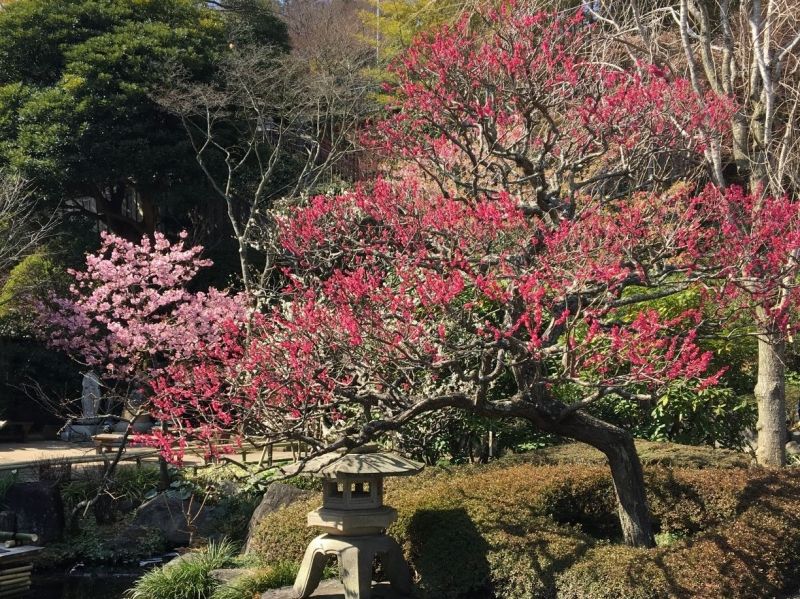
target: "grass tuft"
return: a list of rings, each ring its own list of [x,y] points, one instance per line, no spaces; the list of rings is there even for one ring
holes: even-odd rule
[[[126,594],[126,599],[205,599],[211,595],[219,584],[211,575],[212,570],[225,567],[233,558],[236,553],[236,546],[228,540],[217,542],[211,542],[203,549],[188,556],[180,561],[169,563],[162,567],[150,571],[143,575]]]

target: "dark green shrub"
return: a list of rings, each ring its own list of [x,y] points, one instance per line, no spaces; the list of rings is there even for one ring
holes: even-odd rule
[[[148,465],[140,467],[134,465],[120,464],[108,489],[108,495],[118,501],[128,501],[137,506],[143,502],[150,491],[156,489],[159,481],[159,471],[157,467]],[[61,492],[66,510],[68,514],[79,502],[93,498],[96,494],[102,483],[104,467],[86,467],[80,472],[80,477],[76,477],[62,485]]]
[[[434,465],[444,461],[453,464],[461,464],[474,461],[487,462],[490,456],[496,457],[510,451],[527,451],[559,443],[559,438],[540,431],[522,419],[491,419],[479,416],[457,408],[450,408],[433,413],[423,415],[404,427],[398,442],[398,448],[414,459],[430,465]],[[493,448],[489,447],[489,431],[493,434]]]
[[[741,450],[745,445],[745,431],[754,429],[756,421],[756,407],[752,397],[741,395],[726,387],[715,387],[699,390],[683,385],[674,385],[650,407],[636,401],[610,397],[594,404],[590,411],[599,417],[629,430],[634,436],[654,441],[665,441],[682,444],[718,446],[730,449]]]

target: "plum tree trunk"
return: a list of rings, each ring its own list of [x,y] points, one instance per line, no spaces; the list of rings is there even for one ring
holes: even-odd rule
[[[645,491],[645,485],[642,466],[637,453],[632,435],[623,429],[581,412],[576,412],[553,428],[553,432],[567,436],[590,445],[604,453],[608,460],[617,500],[618,515],[624,540],[627,545],[638,547],[654,547],[655,543]]]
[[[646,500],[643,473],[640,461],[636,452],[633,440],[629,434],[626,439],[620,440],[620,444],[607,449],[604,453],[608,458],[617,499],[618,513],[623,536],[626,544],[637,547],[651,547],[655,545],[648,506]]]
[[[786,440],[785,364],[785,342],[779,332],[767,329],[761,332],[758,338],[758,363],[757,382],[754,390],[758,408],[757,432],[758,436],[756,455],[758,463],[765,466],[778,467],[784,466],[786,462],[785,446]]]

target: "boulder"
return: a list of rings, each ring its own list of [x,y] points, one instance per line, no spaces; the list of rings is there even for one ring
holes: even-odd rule
[[[58,483],[54,481],[40,481],[36,482],[23,482],[15,483],[9,487],[3,500],[4,508],[16,514],[17,531],[27,533],[32,533],[38,535],[40,544],[58,540],[62,537],[65,525],[64,508]]]
[[[218,506],[206,506],[194,521],[195,525],[195,530],[198,536],[210,541],[220,541],[226,537],[226,521],[230,519],[231,514],[228,508],[225,506],[216,505]]]
[[[800,443],[794,440],[786,443],[785,448],[787,455],[791,456],[792,455],[800,455]]]
[[[168,545],[175,547],[188,545],[191,540],[191,531],[196,525],[196,521],[203,510],[201,501],[197,499],[182,500],[179,496],[167,492],[158,495],[140,506],[136,512],[127,532],[134,533],[138,531],[147,529],[160,531]]]
[[[254,511],[249,523],[247,538],[245,545],[245,553],[250,551],[251,539],[258,523],[267,515],[274,512],[283,507],[307,497],[308,493],[294,486],[276,482],[269,485],[263,496],[259,505]]]

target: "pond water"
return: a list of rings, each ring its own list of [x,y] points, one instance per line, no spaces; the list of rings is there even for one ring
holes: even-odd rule
[[[32,587],[23,599],[123,599],[125,591],[132,587],[136,579],[133,575],[102,576],[88,575],[80,575],[76,576],[48,574],[38,575],[34,573]]]

